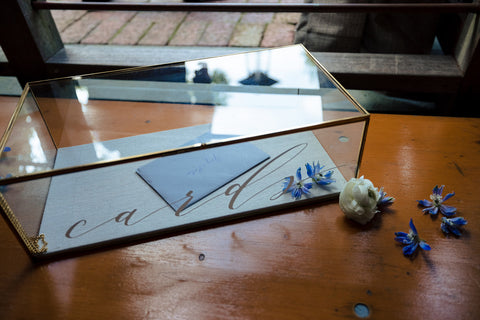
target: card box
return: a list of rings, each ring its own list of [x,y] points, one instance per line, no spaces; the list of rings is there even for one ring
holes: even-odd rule
[[[302,45],[285,47],[157,66],[134,68],[102,73],[28,83],[0,143],[0,202],[5,220],[9,223],[31,257],[44,258],[129,241],[193,230],[245,217],[261,218],[263,214],[300,205],[320,206],[323,200],[337,198],[345,182],[357,175],[370,116]],[[314,186],[309,194],[297,199],[284,189],[285,182],[294,181],[299,167],[304,181],[309,180],[304,164],[319,162],[325,170],[333,170],[334,182],[326,186]],[[200,179],[196,181],[189,179],[188,174],[201,172]],[[209,76],[198,80],[199,73]],[[210,166],[220,158],[218,166]],[[160,168],[160,174],[154,178],[156,170]]]

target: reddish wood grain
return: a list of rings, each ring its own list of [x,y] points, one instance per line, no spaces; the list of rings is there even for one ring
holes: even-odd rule
[[[375,114],[371,119],[361,170],[362,174],[397,198],[390,210],[378,215],[371,224],[361,227],[345,219],[336,202],[281,212],[271,216],[116,248],[42,264],[35,264],[31,262],[4,221],[0,221],[0,319],[34,318],[83,319],[88,318],[145,319],[281,319],[356,318],[353,309],[356,303],[366,303],[373,319],[476,319],[480,314],[480,258],[478,192],[477,184],[480,180],[480,119],[385,115]],[[427,198],[435,184],[446,184],[446,191],[455,190],[456,195],[449,200],[469,222],[464,236],[458,239],[445,237],[440,230],[440,220],[422,214],[414,200]],[[407,231],[410,217],[414,220],[420,234],[432,247],[432,251],[420,254],[414,259],[406,259],[394,239],[394,231]],[[0,101],[0,124],[4,125],[12,101],[3,97]]]

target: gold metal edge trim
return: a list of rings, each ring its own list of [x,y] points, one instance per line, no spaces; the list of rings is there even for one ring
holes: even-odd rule
[[[358,156],[356,174],[355,172],[355,177],[357,177],[358,179],[363,156],[368,130],[370,119],[371,118],[367,118],[366,120],[363,128],[362,139],[359,149]]]
[[[37,236],[28,236],[26,232],[11,209],[4,197],[2,193],[0,193],[0,205],[15,230],[24,243],[27,249],[30,253],[35,255],[48,252],[48,244],[45,239],[45,235],[41,234]],[[39,246],[41,242],[41,247]]]

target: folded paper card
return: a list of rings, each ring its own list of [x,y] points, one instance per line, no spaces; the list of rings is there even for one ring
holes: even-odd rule
[[[269,155],[250,143],[237,144],[195,151],[159,158],[137,169],[137,173],[177,212],[178,212],[200,200],[270,157]]]

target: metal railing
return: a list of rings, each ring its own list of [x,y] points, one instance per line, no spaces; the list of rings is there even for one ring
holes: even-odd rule
[[[116,3],[94,2],[62,2],[32,1],[32,8],[39,10],[99,10],[132,11],[200,11],[223,12],[317,12],[322,13],[333,12],[342,13],[349,12],[353,13],[370,12],[399,12],[422,13],[480,13],[480,3],[342,3],[338,4],[310,3],[293,4],[289,3],[176,3]]]

